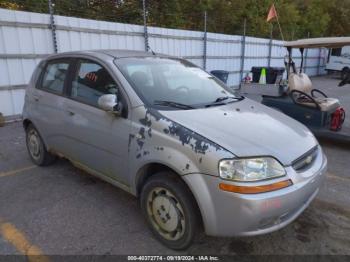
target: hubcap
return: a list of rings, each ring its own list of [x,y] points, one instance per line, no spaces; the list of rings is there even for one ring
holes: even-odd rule
[[[31,155],[34,159],[39,159],[40,157],[40,139],[38,133],[34,130],[30,130],[28,134],[27,142],[29,151]]]
[[[171,192],[164,188],[157,187],[150,192],[148,196],[147,203],[147,211],[150,218],[153,226],[158,232],[161,236],[168,240],[176,240],[182,237],[185,231],[185,218],[184,214],[183,209],[180,203],[176,198]]]

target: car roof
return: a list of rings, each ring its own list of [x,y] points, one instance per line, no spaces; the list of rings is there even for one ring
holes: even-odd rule
[[[158,54],[150,52],[134,50],[109,49],[102,49],[98,50],[93,50],[77,51],[63,52],[49,57],[66,57],[72,55],[90,55],[95,56],[106,55],[110,56],[114,58],[121,58],[142,57],[166,57],[170,58],[173,57],[168,55],[162,54]]]
[[[116,58],[136,57],[144,57],[161,56],[165,56],[161,54],[158,55],[151,52],[140,51],[134,50],[121,50],[111,49],[109,50],[96,50],[96,52],[101,52],[105,54],[107,54]]]
[[[350,45],[350,37],[326,37],[322,38],[317,38],[301,39],[294,41],[285,42],[284,45],[285,47],[300,48],[318,48],[322,47],[333,48],[337,48],[342,47],[346,45]]]

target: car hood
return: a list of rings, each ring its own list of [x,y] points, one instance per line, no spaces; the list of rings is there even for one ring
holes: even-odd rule
[[[174,121],[212,141],[229,151],[238,157],[261,156],[272,156],[279,160],[283,165],[289,165],[296,159],[317,145],[317,141],[309,130],[302,124],[284,114],[253,101],[246,98],[239,102],[230,103],[226,105],[213,107],[202,109],[165,111],[161,111],[161,114]]]

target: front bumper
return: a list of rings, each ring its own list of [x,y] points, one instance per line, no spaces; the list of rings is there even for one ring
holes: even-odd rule
[[[315,198],[324,179],[328,161],[320,149],[319,154],[313,166],[303,173],[298,173],[291,167],[286,167],[287,177],[258,183],[251,183],[251,185],[258,185],[281,181],[287,179],[292,179],[293,185],[286,188],[270,192],[257,194],[243,194],[221,191],[218,186],[223,180],[216,176],[212,176],[200,174],[190,174],[183,177],[191,189],[198,203],[202,216],[206,233],[213,236],[248,236],[268,233],[279,229],[287,225],[299,216],[311,202]]]

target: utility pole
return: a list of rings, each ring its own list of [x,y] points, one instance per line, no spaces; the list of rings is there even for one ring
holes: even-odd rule
[[[304,72],[306,75],[307,71],[307,66],[308,52],[308,48],[306,48],[305,52],[305,56],[304,61],[305,59],[304,68]],[[310,32],[308,32],[308,34],[307,38],[310,38]]]
[[[143,12],[144,28],[144,37],[145,47],[145,51],[148,52],[149,50],[148,34],[147,23],[147,17],[146,4],[146,0],[142,0],[143,4]]]
[[[317,73],[317,75],[320,75],[321,59],[322,57],[322,48],[319,48],[318,51],[319,51],[318,58]]]
[[[49,9],[50,17],[50,27],[52,35],[53,47],[54,53],[57,53],[58,51],[57,45],[56,28],[54,18],[54,3],[53,5],[52,0],[48,0]]]
[[[268,58],[268,67],[272,66],[271,65],[272,48],[273,30],[273,25],[271,22],[270,31],[270,38],[269,43]]]
[[[206,70],[207,54],[207,11],[205,11],[204,14],[204,31],[203,46],[204,44],[203,49],[203,66],[204,70]]]
[[[244,20],[243,37],[242,35],[241,46],[241,58],[240,71],[239,88],[241,88],[241,85],[243,77],[244,70],[245,58],[245,53],[246,35],[246,17]]]

